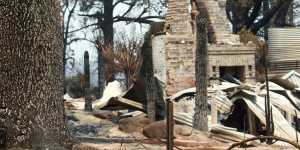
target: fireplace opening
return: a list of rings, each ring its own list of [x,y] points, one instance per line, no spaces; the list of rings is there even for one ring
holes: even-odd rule
[[[220,69],[220,77],[223,79],[227,80],[231,78],[232,77],[239,80],[239,81],[244,82],[245,82],[246,78],[245,80],[245,67],[243,66],[221,66]]]

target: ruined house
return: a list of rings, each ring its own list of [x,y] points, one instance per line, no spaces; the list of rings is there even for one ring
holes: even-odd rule
[[[153,25],[151,31],[152,54],[155,75],[164,83],[167,95],[171,95],[179,91],[195,86],[195,58],[196,40],[195,17],[197,14],[196,6],[188,0],[169,0],[165,23],[157,23]],[[225,6],[225,0],[203,0],[203,5],[202,9],[207,12],[209,17],[208,34],[208,42],[209,40],[208,51],[209,58],[208,67],[208,79],[210,79],[210,83],[216,82],[225,75],[228,74],[238,79],[243,82],[255,82],[255,46],[252,44],[243,45],[240,41],[238,35],[231,34],[230,28],[230,24],[226,17]],[[160,26],[160,30],[157,30],[157,26]]]

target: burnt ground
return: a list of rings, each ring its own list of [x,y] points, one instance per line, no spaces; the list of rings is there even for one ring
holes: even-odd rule
[[[141,133],[136,132],[134,133],[126,133],[120,130],[119,127],[118,121],[120,118],[116,113],[108,111],[100,111],[92,113],[89,113],[81,111],[67,110],[68,122],[69,128],[71,133],[75,138],[77,142],[74,146],[73,150],[165,150],[166,148],[164,140],[150,139],[145,136]],[[175,142],[176,147],[173,149],[192,150],[224,150],[228,148],[233,142],[229,142],[225,140],[216,139],[208,134],[203,133],[194,131],[192,135],[186,136],[176,137]],[[291,150],[295,148],[289,146],[267,145],[261,144],[256,147],[248,147],[247,150],[267,150],[271,149],[278,150]],[[244,148],[235,148],[238,149],[246,149]]]

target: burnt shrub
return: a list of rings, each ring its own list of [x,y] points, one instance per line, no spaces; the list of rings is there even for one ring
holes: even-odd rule
[[[66,92],[73,98],[79,98],[84,96],[84,79],[82,74],[77,74],[77,75],[69,77],[65,79],[65,83],[64,84],[66,88]]]

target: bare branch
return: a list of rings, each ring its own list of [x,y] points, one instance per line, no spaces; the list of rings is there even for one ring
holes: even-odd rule
[[[248,28],[252,25],[255,20],[259,15],[259,12],[262,6],[263,0],[254,0],[254,7],[250,16],[247,22],[247,26]]]
[[[114,5],[113,3],[113,8],[114,8],[119,4],[125,2],[127,0],[121,0],[117,1]]]
[[[133,2],[129,4],[129,9],[128,7],[127,11],[121,16],[124,17],[133,9],[136,4],[136,1]]]
[[[75,0],[74,4],[70,11],[68,15],[67,22],[64,33],[64,44],[66,45],[69,32],[69,29],[71,18],[77,5],[78,1],[79,0]]]
[[[114,18],[114,22],[119,22],[123,21],[132,22],[140,23],[149,24],[153,23],[154,21],[150,19],[164,19],[164,17],[160,16],[148,16],[136,18],[134,17],[127,17],[117,16],[115,17]]]
[[[70,42],[69,40],[67,44],[69,45],[74,42],[82,41],[86,41],[96,45],[97,43],[95,41],[87,39],[86,37],[82,38],[76,38],[70,40]]]
[[[89,14],[78,14],[78,16],[84,17],[88,17],[92,18],[99,19],[103,18],[103,13],[99,11],[95,12],[97,13]]]
[[[282,0],[280,0],[275,6],[265,13],[264,14],[262,19],[261,19],[257,22],[252,25],[251,28],[252,33],[256,33],[255,34],[259,31],[259,29],[268,23],[277,13],[276,13],[286,1]]]
[[[92,23],[94,24],[90,24],[82,27],[78,29],[76,29],[72,31],[68,32],[71,33],[77,32],[90,27],[94,26],[98,26],[100,24],[98,23]]]

